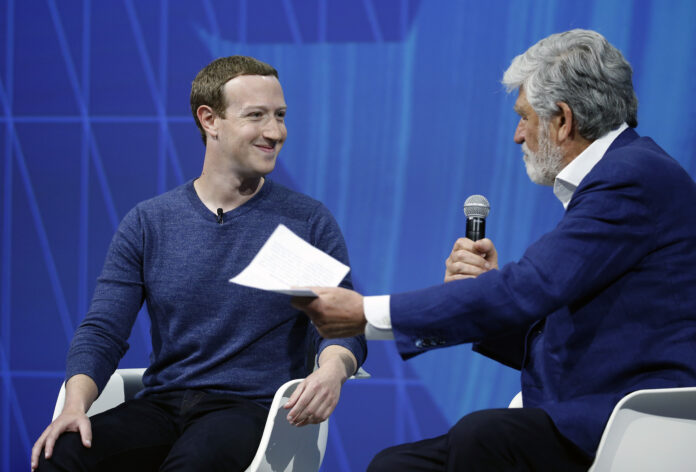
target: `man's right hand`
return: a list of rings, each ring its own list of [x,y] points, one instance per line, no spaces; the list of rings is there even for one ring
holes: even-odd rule
[[[39,466],[39,456],[43,450],[47,459],[52,456],[55,443],[59,436],[65,432],[79,432],[84,447],[91,447],[92,436],[91,423],[86,412],[97,397],[98,389],[94,381],[89,377],[83,374],[79,374],[70,378],[66,384],[66,398],[65,405],[61,414],[45,429],[32,448],[31,463],[32,472]]]
[[[498,269],[498,258],[496,249],[491,240],[486,238],[475,242],[466,238],[459,238],[455,243],[453,248],[446,262],[445,282],[466,278],[472,278],[492,269]]]
[[[55,443],[59,436],[65,432],[80,432],[82,443],[87,448],[91,447],[92,434],[90,421],[84,411],[65,410],[45,429],[32,448],[31,465],[31,469],[34,470],[38,467],[40,452],[45,449],[45,458],[49,459],[52,455]]]

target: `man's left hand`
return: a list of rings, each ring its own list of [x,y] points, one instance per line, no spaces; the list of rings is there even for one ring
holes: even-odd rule
[[[305,297],[297,297],[292,299],[292,305],[306,313],[310,318],[323,338],[331,338],[350,337],[364,333],[366,322],[363,306],[363,296],[357,292],[343,288],[323,287],[309,287],[319,296],[315,298]]]
[[[354,356],[346,349],[340,346],[329,346],[324,349],[319,359],[319,368],[312,373],[299,384],[284,407],[286,409],[291,409],[287,417],[288,421],[295,426],[301,426],[320,423],[328,418],[335,408],[338,402],[342,385],[357,367]]]

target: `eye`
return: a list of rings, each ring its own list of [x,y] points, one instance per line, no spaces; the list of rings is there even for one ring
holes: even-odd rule
[[[254,111],[249,113],[248,113],[247,117],[248,116],[252,118],[261,118],[263,114],[259,111]]]
[[[284,119],[286,115],[286,110],[282,110],[277,112],[276,113],[276,117],[280,119]]]

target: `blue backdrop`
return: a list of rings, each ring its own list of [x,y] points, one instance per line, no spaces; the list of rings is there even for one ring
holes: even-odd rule
[[[511,139],[517,122],[512,107],[515,97],[506,95],[498,81],[512,58],[547,34],[577,27],[597,29],[625,53],[635,70],[634,82],[640,102],[638,132],[651,136],[696,176],[693,79],[696,74],[696,2],[662,1],[385,0],[0,0],[0,196],[2,243],[0,251],[0,471],[27,470],[30,447],[50,419],[72,333],[84,315],[111,236],[119,221],[133,205],[199,175],[204,151],[188,109],[189,84],[198,70],[218,55],[250,54],[277,67],[286,93],[289,138],[272,177],[322,201],[333,211],[347,238],[356,286],[366,294],[390,293],[440,283],[449,249],[465,227],[460,205],[469,194],[482,193],[493,203],[487,232],[496,243],[503,262],[517,259],[530,242],[555,225],[563,211],[549,189],[530,184],[524,171],[519,148]],[[323,471],[362,471],[373,455],[386,446],[441,433],[463,414],[475,409],[505,405],[519,387],[517,373],[471,353],[469,345],[446,349],[402,363],[391,343],[370,342],[367,366],[374,378],[347,384],[332,423]],[[148,318],[141,313],[121,367],[145,366],[149,351]]]

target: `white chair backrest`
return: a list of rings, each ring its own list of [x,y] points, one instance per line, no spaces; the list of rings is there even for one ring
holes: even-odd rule
[[[696,471],[696,387],[640,390],[626,395],[615,407],[608,421],[599,444],[594,463],[588,472],[679,472]],[[517,408],[522,407],[521,391],[511,401],[509,408]]]
[[[145,370],[144,368],[136,369],[119,369],[113,374],[95,402],[91,406],[87,413],[89,417],[107,410],[125,401],[126,392],[129,390],[126,386],[133,385],[142,385],[141,378]],[[53,415],[53,420],[61,413],[64,406],[65,398],[65,383],[63,383],[59,392]]]
[[[272,402],[262,438],[255,456],[250,465],[245,472],[279,472],[302,471],[313,472],[319,469],[324,457],[329,429],[329,419],[321,423],[299,427],[290,425],[286,419],[288,411],[282,408],[303,379],[296,379],[285,383],[277,390]],[[366,379],[372,376],[361,368],[350,379]]]
[[[624,397],[616,406],[605,428],[591,472],[641,472],[645,471],[676,472],[696,471],[696,387],[646,390],[636,391]]]
[[[520,390],[511,401],[508,406],[508,408],[522,408],[523,406],[523,402],[522,393]]]
[[[258,450],[252,462],[245,472],[264,472],[317,471],[322,463],[325,451],[328,434],[328,419],[320,424],[313,424],[300,427],[292,426],[286,419],[288,411],[282,408],[303,379],[297,379],[287,382],[277,390],[272,403]]]

